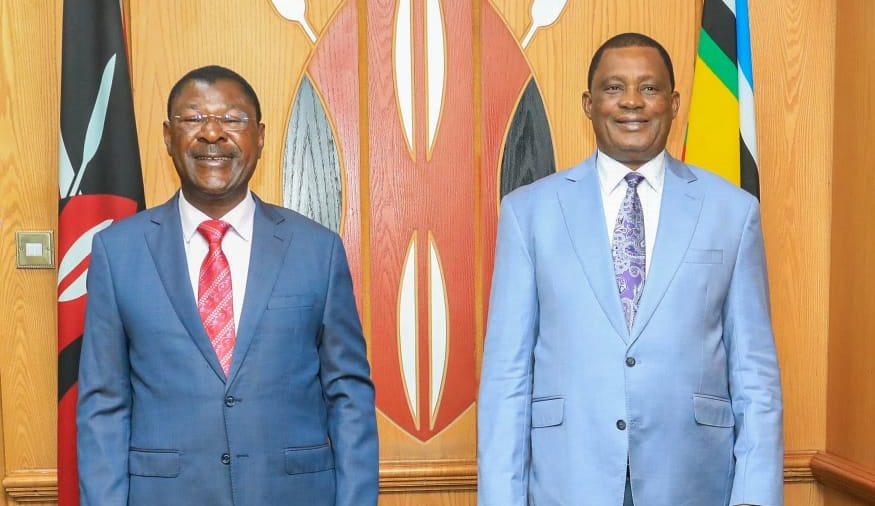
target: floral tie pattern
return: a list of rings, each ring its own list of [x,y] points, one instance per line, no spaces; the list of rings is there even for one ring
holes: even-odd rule
[[[236,337],[233,306],[233,296],[230,267],[226,257],[221,248],[221,241],[231,225],[227,222],[216,220],[207,220],[198,225],[198,230],[209,243],[209,251],[201,266],[198,287],[198,309],[205,328],[224,372],[228,374]]]
[[[628,186],[627,190],[616,220],[612,240],[612,247],[613,265],[623,310],[627,324],[627,328],[631,331],[638,308],[638,304],[645,280],[645,241],[644,218],[641,202],[636,187],[646,178],[635,172],[630,172],[624,178]]]

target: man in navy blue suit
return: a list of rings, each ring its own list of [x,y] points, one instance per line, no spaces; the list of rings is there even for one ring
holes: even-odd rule
[[[306,504],[312,506],[376,506],[378,486],[378,447],[372,382],[345,251],[338,235],[295,212],[264,203],[247,188],[265,143],[259,101],[251,86],[239,74],[216,65],[192,70],[176,83],[169,95],[163,140],[181,181],[181,190],[167,202],[116,224],[95,235],[88,276],[88,300],[79,378],[78,459],[82,506],[172,505],[251,506]],[[225,232],[216,251],[198,229],[203,222],[215,224]],[[220,282],[202,273],[206,256],[223,257]],[[210,297],[203,295],[218,286],[224,287],[214,309],[203,310]],[[220,339],[209,330],[218,320]]]

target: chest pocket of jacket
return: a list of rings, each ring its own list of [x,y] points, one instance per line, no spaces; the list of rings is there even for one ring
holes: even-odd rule
[[[541,428],[561,425],[564,420],[564,397],[548,397],[546,398],[537,398],[533,399],[531,407],[531,420],[532,428]]]
[[[684,263],[710,264],[719,264],[723,263],[723,249],[701,249],[689,248],[684,257]]]
[[[316,305],[317,298],[315,294],[308,293],[306,294],[296,294],[272,296],[269,300],[267,306],[267,310],[279,309],[302,308],[302,309],[311,308]]]
[[[268,300],[267,309],[261,317],[259,330],[263,333],[272,333],[287,334],[291,332],[299,332],[315,336],[318,332],[322,319],[323,307],[319,298],[312,293],[304,294],[274,295]]]

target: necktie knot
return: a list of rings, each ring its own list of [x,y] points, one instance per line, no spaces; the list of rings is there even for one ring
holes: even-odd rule
[[[645,178],[644,176],[636,172],[630,172],[624,176],[624,179],[630,188],[635,189]]]
[[[224,236],[230,227],[230,223],[220,220],[207,220],[201,223],[200,223],[197,229],[208,242],[211,250],[219,246]]]

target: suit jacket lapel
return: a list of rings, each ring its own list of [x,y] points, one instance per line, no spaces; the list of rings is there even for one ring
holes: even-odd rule
[[[700,215],[703,199],[701,192],[696,184],[696,178],[686,165],[667,155],[665,178],[656,240],[638,310],[632,330],[632,341],[638,337],[658,306],[680,265],[689,246]]]
[[[158,273],[174,309],[189,335],[219,378],[225,382],[225,376],[199,315],[189,276],[185,251],[183,244],[177,194],[164,204],[154,209],[152,221],[156,227],[146,232],[146,240]]]
[[[566,179],[570,182],[558,190],[558,199],[573,246],[595,296],[608,319],[620,338],[625,341],[629,335],[623,314],[616,282],[613,272],[613,262],[605,224],[606,222],[594,154],[577,166],[566,171]]]
[[[236,342],[231,367],[229,373],[229,384],[234,378],[242,363],[251,344],[261,317],[266,308],[270,296],[277,281],[278,273],[284,262],[285,256],[292,237],[292,230],[282,215],[276,212],[252,194],[256,201],[249,270],[242,312],[236,336]]]

